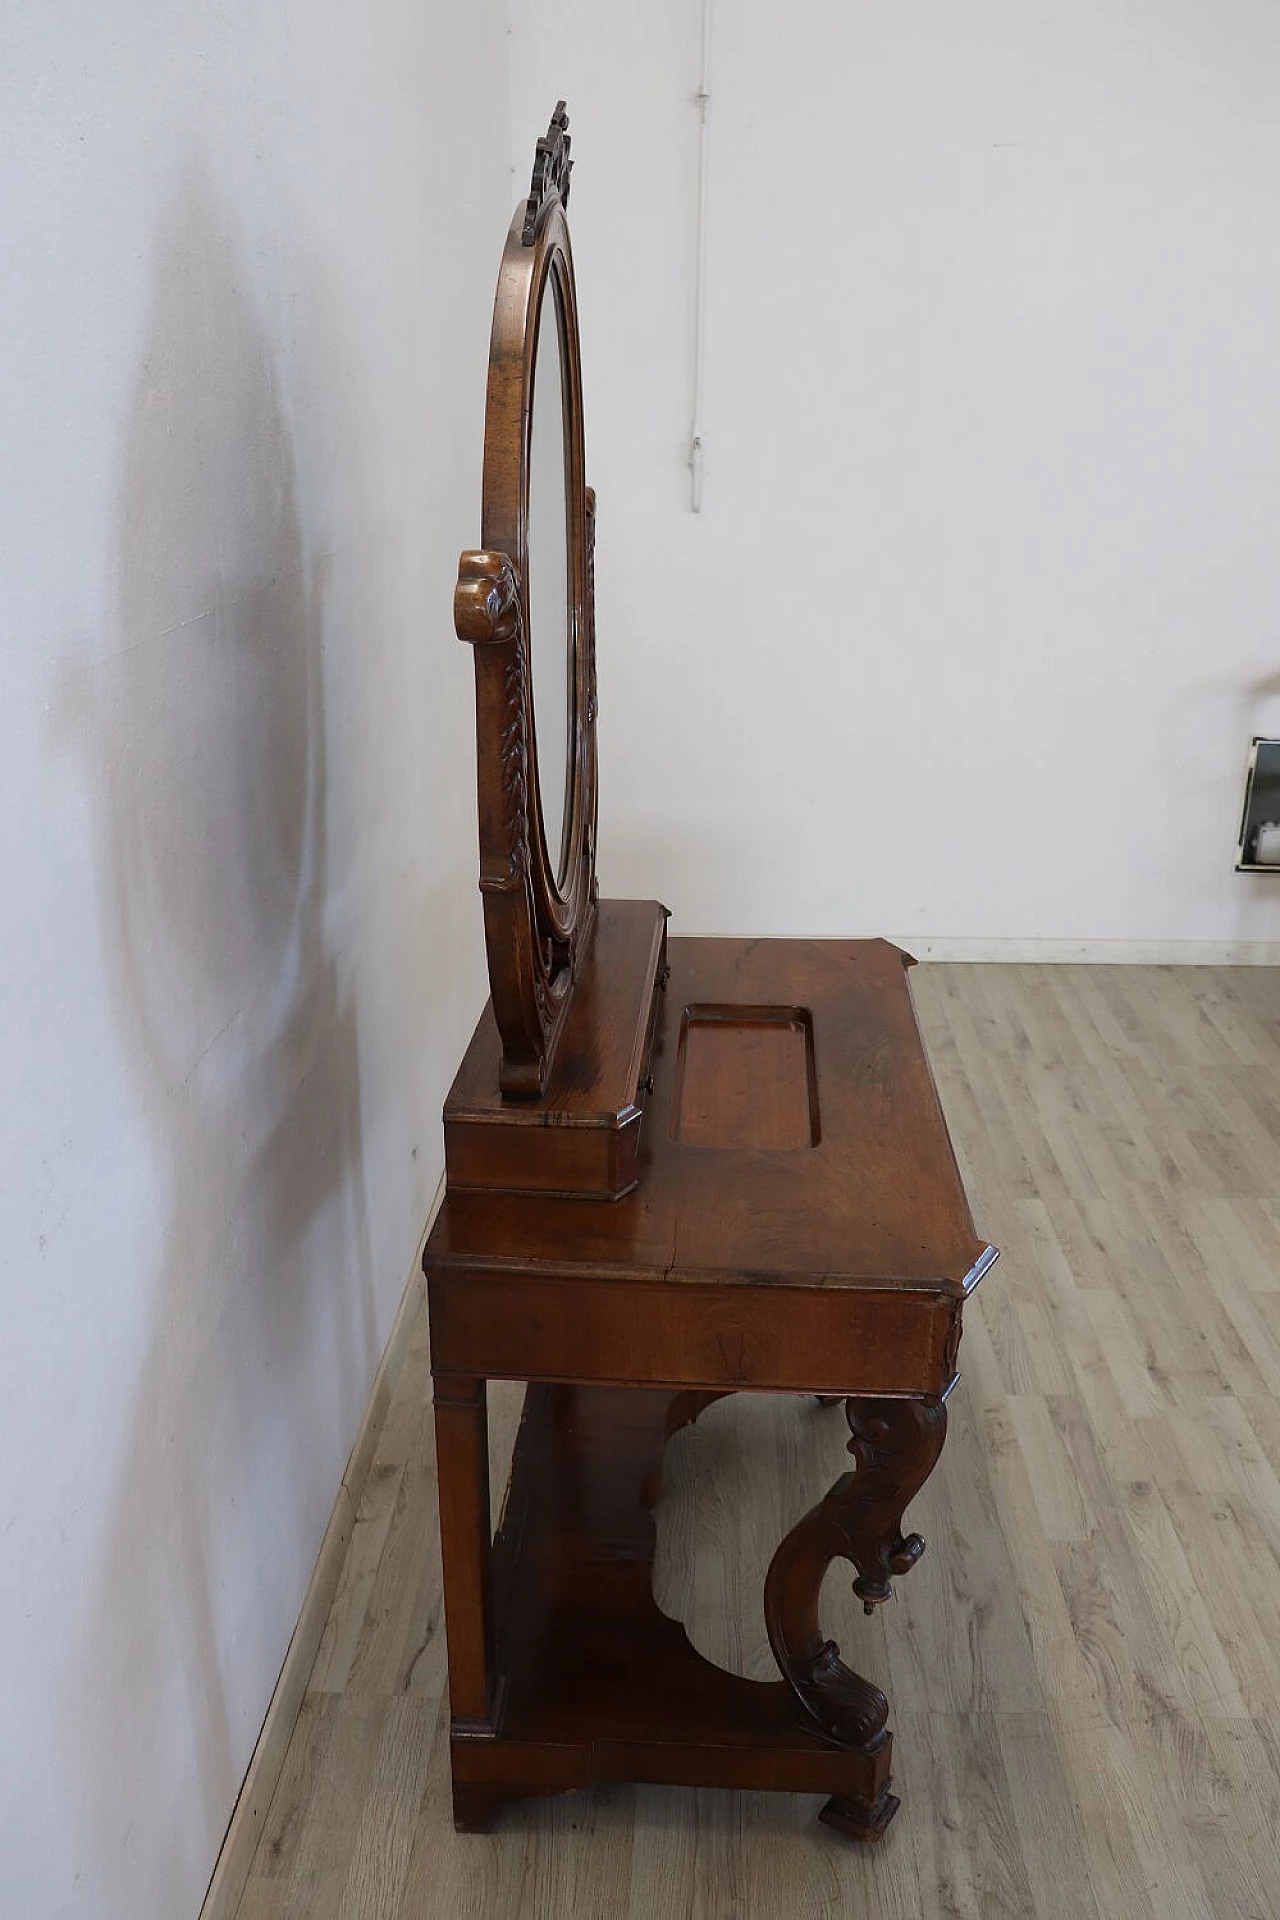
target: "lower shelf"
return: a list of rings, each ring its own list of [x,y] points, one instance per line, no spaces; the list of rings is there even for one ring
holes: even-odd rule
[[[451,1745],[458,1825],[484,1827],[505,1799],[574,1788],[608,1780],[786,1790],[834,1795],[822,1817],[857,1838],[877,1839],[898,1806],[889,1788],[891,1738],[885,1731],[869,1753],[836,1746],[800,1707],[786,1682],[757,1683],[719,1669],[693,1649],[682,1626],[660,1612],[651,1593],[656,1532],[650,1509],[656,1500],[662,1451],[670,1434],[696,1416],[718,1394],[535,1385],[528,1388],[503,1520],[493,1547],[496,1648],[493,1730],[455,1726]]]

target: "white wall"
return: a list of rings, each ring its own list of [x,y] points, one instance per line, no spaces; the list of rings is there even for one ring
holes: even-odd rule
[[[0,1160],[0,1683],[4,1704],[0,1876],[5,1914],[167,1920],[195,1911],[282,1656],[440,1165],[439,1104],[484,989],[475,870],[469,656],[451,638],[448,605],[458,547],[476,540],[484,353],[496,255],[508,212],[506,44],[501,0],[89,5],[14,0],[0,33],[4,570],[0,570],[0,1041],[5,1098]],[[521,171],[558,92],[571,102],[592,479],[599,485],[604,884],[666,897],[683,929],[887,931],[925,946],[931,937],[1216,942],[1280,935],[1275,893],[1228,873],[1246,736],[1280,724],[1280,614],[1272,555],[1280,496],[1279,266],[1271,237],[1280,171],[1280,20],[1260,1],[1096,9],[720,2],[714,83],[705,513],[687,514],[697,1],[514,0],[513,133]]]
[[[285,1650],[442,1163],[439,1106],[483,995],[469,655],[453,638],[449,605],[459,547],[476,543],[487,332],[496,260],[510,208],[505,23],[500,2],[228,0],[216,7],[14,0],[0,33],[3,450],[0,454],[0,832],[3,842],[0,1428],[0,1906],[7,1919],[176,1920],[195,1914]]]
[[[890,933],[926,952],[934,941],[1078,943],[1274,942],[1280,935],[1280,884],[1231,873],[1248,737],[1280,726],[1280,256],[1273,242],[1280,183],[1280,14],[1263,0],[1074,7],[995,0],[896,7],[853,0],[715,0],[704,513],[690,516],[686,467],[691,366],[699,0],[604,8],[584,0],[513,0],[513,141],[524,157],[558,93],[568,97],[576,161],[571,207],[584,330],[589,475],[600,490],[601,880],[607,892],[659,893],[685,931]]]

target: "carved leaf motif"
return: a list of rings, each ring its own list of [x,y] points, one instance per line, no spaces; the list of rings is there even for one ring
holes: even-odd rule
[[[529,852],[526,692],[527,664],[522,621],[518,620],[512,657],[504,677],[505,709],[506,718],[501,745],[501,767],[509,872],[513,878],[528,872]]]
[[[545,956],[540,955],[534,974],[534,995],[539,1014],[545,1026],[550,1019],[551,1007],[550,995],[547,984],[547,973]]]
[[[459,573],[454,602],[455,628],[460,639],[472,645],[487,645],[505,642],[516,636],[520,626],[519,580],[513,562],[505,552],[467,550],[460,555]]]
[[[528,197],[521,237],[523,246],[531,246],[534,241],[539,214],[546,201],[555,196],[567,207],[572,166],[566,102],[560,100],[551,118],[547,134],[539,138],[535,152],[530,192]]]
[[[956,1301],[952,1306],[943,1356],[943,1370],[946,1383],[950,1383],[956,1375],[959,1349],[962,1331],[962,1310],[960,1301]]]
[[[587,722],[589,726],[595,723],[598,711],[595,617],[595,552],[596,530],[596,496],[594,488],[587,487],[586,492],[586,558],[587,580],[586,626],[587,670]]]

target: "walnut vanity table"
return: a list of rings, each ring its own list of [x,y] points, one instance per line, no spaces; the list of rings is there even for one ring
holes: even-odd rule
[[[613,1780],[781,1789],[829,1796],[820,1817],[856,1839],[879,1839],[894,1814],[885,1695],[850,1669],[819,1627],[819,1588],[833,1558],[850,1561],[868,1613],[924,1552],[901,1519],[943,1447],[965,1299],[996,1255],[975,1233],[914,1017],[903,953],[883,941],[672,939],[660,904],[597,896],[593,496],[585,485],[577,315],[567,223],[569,140],[562,106],[538,146],[531,195],[513,219],[499,270],[488,381],[481,550],[463,554],[454,613],[475,658],[482,895],[491,995],[445,1107],[447,1194],[424,1255],[429,1291],[457,1825],[483,1829],[505,1801]],[[844,1400],[854,1465],[777,1546],[762,1599],[779,1679],[753,1682],[712,1666],[652,1599],[653,1508],[664,1441],[715,1399],[742,1388]],[[485,1382],[529,1382],[499,1532],[490,1538]]]

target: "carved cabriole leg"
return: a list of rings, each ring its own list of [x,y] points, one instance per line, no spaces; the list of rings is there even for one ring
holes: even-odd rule
[[[881,1690],[843,1664],[837,1646],[822,1635],[819,1618],[819,1595],[824,1575],[833,1558],[847,1559],[858,1570],[854,1588],[868,1613],[890,1596],[892,1575],[907,1572],[925,1551],[922,1536],[901,1534],[902,1514],[935,1465],[945,1438],[947,1417],[942,1401],[850,1398],[845,1402],[857,1472],[845,1475],[784,1539],[771,1562],[765,1589],[766,1626],[778,1665],[802,1707],[836,1743],[874,1758],[887,1747],[888,1702]],[[861,1839],[878,1839],[898,1807],[885,1774],[875,1798],[865,1804],[842,1797],[830,1801],[820,1816],[830,1824]]]

